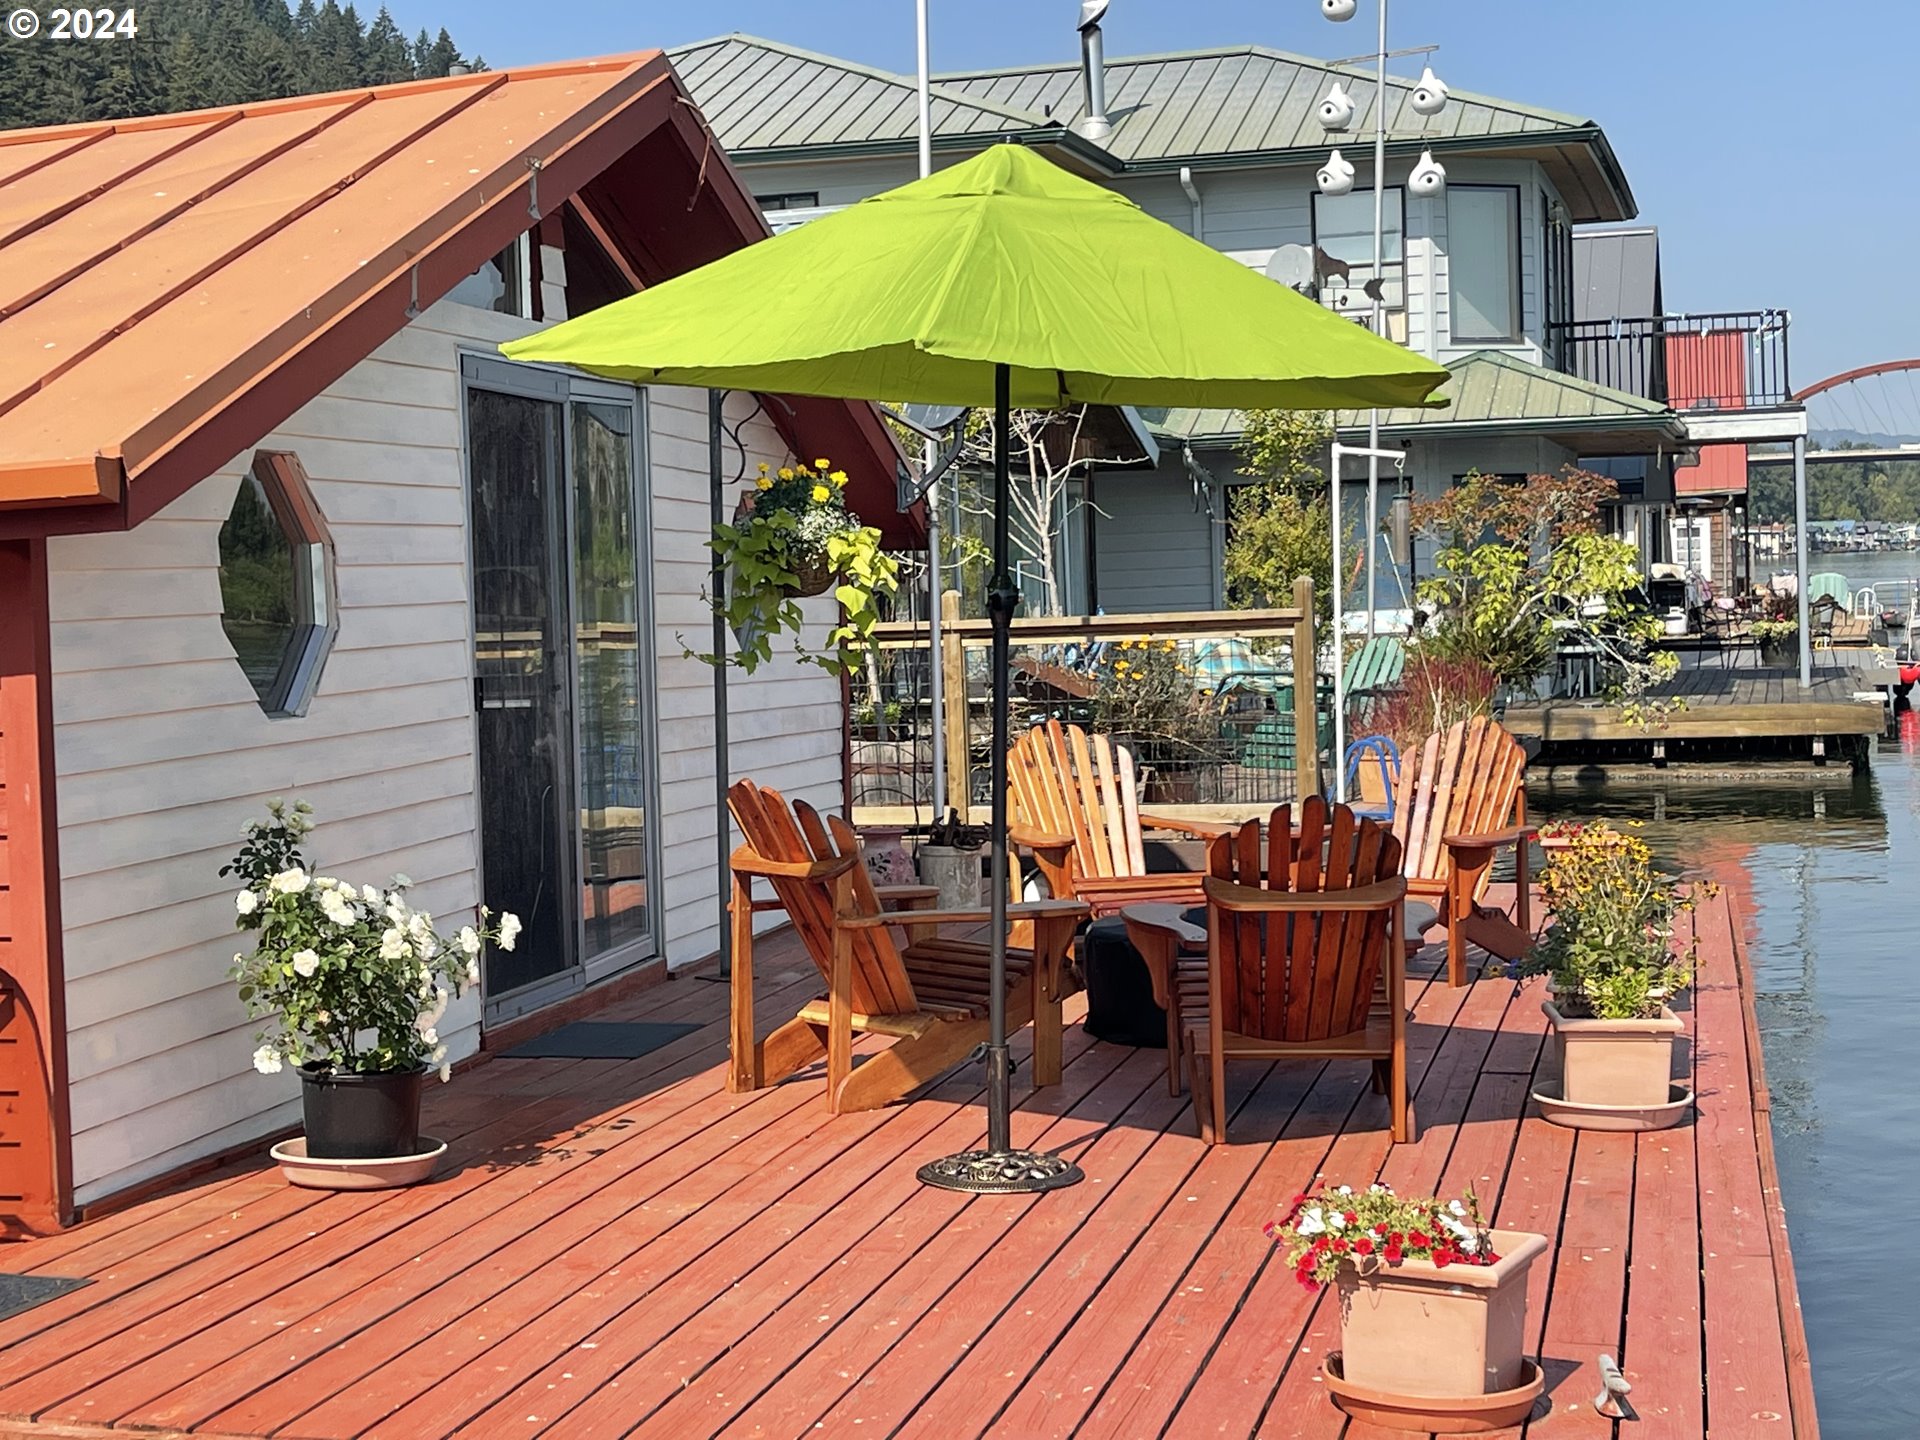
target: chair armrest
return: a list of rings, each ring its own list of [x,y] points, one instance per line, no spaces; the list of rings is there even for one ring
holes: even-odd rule
[[[1205,887],[1209,902],[1238,913],[1384,912],[1404,899],[1408,887],[1404,876],[1395,876],[1366,886],[1306,893],[1280,892],[1237,884],[1209,876]]]
[[[805,880],[830,880],[848,872],[861,862],[858,854],[846,854],[829,860],[808,862],[788,862],[769,860],[744,844],[733,852],[728,863],[736,873],[771,878],[793,878]]]
[[[983,924],[992,921],[991,912],[983,910],[946,911],[936,910],[886,912],[874,915],[836,917],[835,925],[850,929],[873,929],[889,925],[920,926],[935,924]],[[1007,906],[1006,916],[1008,920],[1082,918],[1091,912],[1085,904],[1071,900],[1042,900]]]
[[[1192,822],[1174,818],[1143,813],[1138,816],[1142,830],[1163,830],[1179,832],[1203,839],[1210,839],[1230,832],[1234,827],[1227,825],[1202,822]]]
[[[1206,945],[1208,938],[1206,927],[1192,924],[1183,918],[1183,907],[1173,905],[1146,903],[1126,907],[1119,913],[1129,925],[1160,932],[1182,945]]]
[[[1057,835],[1013,823],[1007,831],[1011,842],[1036,850],[1069,850],[1075,843],[1072,837]]]
[[[1538,832],[1538,826],[1523,824],[1498,831],[1481,834],[1463,833],[1442,836],[1442,843],[1450,849],[1486,849],[1524,843],[1534,838]]]
[[[875,887],[875,893],[882,905],[890,905],[902,909],[916,910],[938,899],[939,891],[937,886],[914,884],[894,884]]]

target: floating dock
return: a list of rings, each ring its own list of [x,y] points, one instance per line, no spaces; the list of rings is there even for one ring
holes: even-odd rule
[[[1882,667],[1827,664],[1816,670],[1812,686],[1801,688],[1796,670],[1691,665],[1634,705],[1564,698],[1508,708],[1504,718],[1509,731],[1542,742],[1541,763],[1550,765],[1575,759],[1671,762],[1741,756],[1819,761],[1846,758],[1863,764],[1874,739],[1886,732],[1890,713],[1887,689],[1898,676]]]

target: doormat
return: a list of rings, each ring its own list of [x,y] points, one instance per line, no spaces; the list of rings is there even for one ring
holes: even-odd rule
[[[599,1022],[582,1021],[571,1023],[502,1052],[502,1058],[539,1058],[632,1059],[641,1057],[701,1028],[698,1024],[659,1022]]]
[[[0,1321],[26,1311],[70,1291],[92,1283],[90,1279],[0,1273]]]

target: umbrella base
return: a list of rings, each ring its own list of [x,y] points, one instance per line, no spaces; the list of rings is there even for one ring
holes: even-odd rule
[[[1020,1150],[976,1150],[948,1156],[922,1166],[917,1175],[922,1184],[947,1190],[979,1194],[1024,1194],[1041,1193],[1074,1185],[1084,1179],[1084,1172],[1073,1162],[1048,1153]]]

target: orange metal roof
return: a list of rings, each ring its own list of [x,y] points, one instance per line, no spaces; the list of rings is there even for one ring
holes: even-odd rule
[[[531,225],[592,185],[629,221],[653,282],[765,235],[764,222],[658,50],[634,54],[125,121],[0,132],[0,532],[39,533],[132,526],[246,448]],[[870,407],[808,401],[788,404],[788,424],[846,455],[873,514],[892,509],[893,447]],[[657,131],[684,162],[685,184],[661,165],[668,151],[637,152]]]
[[[0,133],[0,506],[114,500],[268,372],[382,290],[406,287],[392,330],[402,324],[415,270],[449,246],[463,253],[434,266],[437,289],[422,286],[423,304],[493,253],[476,237],[460,243],[484,214],[519,215],[509,234],[531,223],[529,157],[538,157],[550,209],[633,140],[636,106],[655,111],[639,134],[659,123],[678,88],[660,52],[482,74],[133,121]]]

